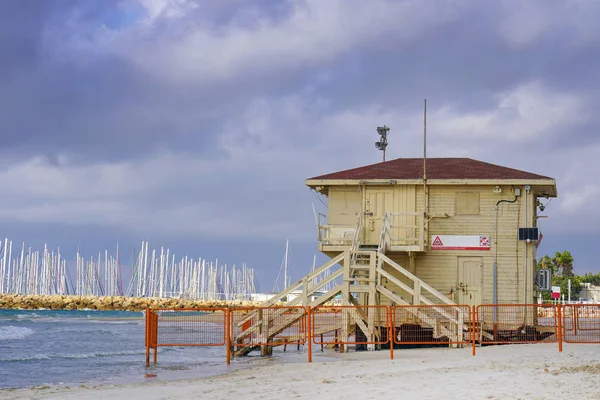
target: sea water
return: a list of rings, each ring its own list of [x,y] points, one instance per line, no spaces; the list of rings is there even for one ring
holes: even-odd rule
[[[229,368],[225,365],[225,347],[172,347],[158,348],[158,364],[145,368],[145,320],[140,312],[77,310],[37,310],[33,311],[15,310],[0,310],[0,388],[14,388],[39,386],[135,383],[153,380],[169,380],[194,378],[225,373],[236,367],[243,367],[249,363],[261,362],[255,357],[236,359]]]

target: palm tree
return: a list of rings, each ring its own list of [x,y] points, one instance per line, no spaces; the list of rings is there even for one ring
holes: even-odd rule
[[[551,261],[556,267],[556,274],[559,275],[569,276],[573,276],[573,258],[569,251],[566,251],[561,252],[556,252],[554,256]]]

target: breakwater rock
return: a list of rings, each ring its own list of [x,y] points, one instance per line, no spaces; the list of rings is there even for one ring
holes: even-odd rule
[[[4,294],[0,296],[0,309],[21,309],[25,310],[38,309],[48,309],[81,310],[85,309],[102,310],[141,311],[148,308],[153,309],[173,309],[207,307],[238,307],[257,306],[259,302],[233,300],[198,300],[167,298],[141,298],[118,296],[107,296],[103,297],[93,296],[42,295],[16,295]]]

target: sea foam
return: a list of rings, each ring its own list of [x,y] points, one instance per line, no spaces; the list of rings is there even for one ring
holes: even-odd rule
[[[23,339],[33,334],[35,332],[31,329],[26,327],[18,327],[8,325],[10,326],[0,326],[0,341],[5,340],[18,340]]]

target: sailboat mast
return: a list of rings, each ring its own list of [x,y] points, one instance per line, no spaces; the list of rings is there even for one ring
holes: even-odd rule
[[[284,290],[289,286],[288,281],[287,272],[288,260],[288,256],[289,240],[286,240],[286,247],[284,261]]]

